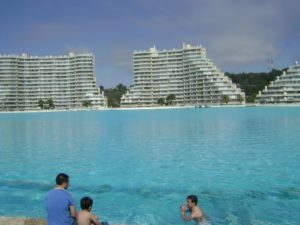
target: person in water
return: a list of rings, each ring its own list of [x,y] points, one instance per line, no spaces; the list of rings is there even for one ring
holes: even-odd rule
[[[209,224],[205,217],[205,216],[201,208],[197,205],[198,201],[198,199],[196,195],[189,195],[187,198],[187,203],[186,205],[184,204],[181,205],[181,216],[183,220],[188,221],[193,220],[197,223],[195,224]],[[189,215],[187,214],[189,211]]]
[[[92,225],[90,224],[97,225],[108,225],[108,223],[106,222],[99,222],[100,218],[99,218],[94,214],[91,213],[93,202],[93,201],[91,198],[87,197],[83,197],[80,202],[81,208],[82,209],[77,215],[77,224],[80,225]]]

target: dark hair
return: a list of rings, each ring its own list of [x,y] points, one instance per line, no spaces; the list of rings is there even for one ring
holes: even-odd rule
[[[196,195],[190,195],[186,198],[189,199],[190,199],[193,204],[194,202],[196,206],[198,202],[198,199]]]
[[[67,184],[69,181],[69,176],[67,174],[63,173],[59,173],[56,177],[56,183],[57,185],[61,185],[66,182]]]
[[[90,209],[88,208],[92,207],[93,203],[93,200],[91,198],[87,197],[83,197],[80,202],[81,208],[82,209]]]

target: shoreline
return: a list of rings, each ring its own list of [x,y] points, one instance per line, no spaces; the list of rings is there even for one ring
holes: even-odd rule
[[[169,109],[175,109],[202,108],[230,108],[251,107],[300,107],[300,103],[298,104],[258,104],[252,103],[254,104],[236,105],[229,105],[231,104],[225,105],[196,105],[176,106],[165,106],[143,107],[131,107],[109,108],[98,108],[76,109],[65,109],[43,110],[39,110],[17,111],[0,111],[0,114],[23,113],[45,113],[66,112],[72,112],[93,111],[118,111],[139,110],[155,110],[160,109],[158,110]]]
[[[41,218],[37,218],[19,217],[10,217],[0,216],[0,225],[47,225],[46,220],[46,219]]]
[[[47,225],[46,219],[42,218],[38,218],[20,217],[10,217],[0,216],[0,225]],[[126,224],[114,223],[110,225],[124,225]]]

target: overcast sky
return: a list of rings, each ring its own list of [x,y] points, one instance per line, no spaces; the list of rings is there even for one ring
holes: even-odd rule
[[[155,45],[157,49],[166,49],[181,48],[183,42],[195,45],[201,45],[206,48],[208,57],[224,72],[246,72],[269,71],[272,60],[275,68],[281,69],[290,65],[300,58],[300,0],[171,0],[12,0],[0,0],[0,54],[20,54],[24,52],[34,55],[42,56],[51,54],[56,55],[65,54],[71,51],[78,53],[85,52],[92,52],[95,56],[95,67],[97,84],[108,88],[120,83],[127,85],[132,84],[133,80],[132,65],[132,54],[134,50],[146,50]]]

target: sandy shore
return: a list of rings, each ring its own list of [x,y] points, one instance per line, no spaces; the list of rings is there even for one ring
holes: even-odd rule
[[[96,109],[92,108],[94,109],[87,108],[83,108],[81,109],[61,109],[45,110],[36,110],[20,111],[0,111],[0,113],[47,113],[60,112],[64,112],[81,111],[97,111],[106,110],[109,108],[98,108]]]
[[[195,108],[195,106],[180,106],[174,105],[176,106],[168,106],[150,107],[134,107],[116,108],[91,108],[73,109],[64,109],[60,110],[56,109],[52,110],[39,110],[21,111],[0,111],[0,115],[2,112],[3,114],[12,113],[46,113],[65,112],[70,112],[75,111],[73,112],[82,111],[102,111],[121,110],[145,110],[164,109],[176,109],[191,108]]]
[[[191,108],[195,108],[195,106],[178,106],[174,105],[176,106],[160,106],[154,107],[156,106],[150,107],[128,107],[112,108],[107,108],[107,110],[121,110],[119,111],[126,110],[148,110],[165,109],[180,109]]]
[[[0,225],[47,225],[46,220],[44,219],[34,218],[16,217],[0,217]],[[110,224],[113,225],[126,225],[124,224]]]
[[[47,224],[45,219],[38,219],[28,218],[10,217],[0,217],[0,225],[45,225]]]
[[[50,110],[40,110],[20,111],[0,111],[0,114],[13,113],[47,113],[62,112],[83,111],[109,111],[120,110],[118,111],[127,110],[146,110],[167,109],[175,109],[196,108],[228,108],[233,107],[231,108],[240,107],[291,107],[300,107],[300,104],[265,104],[247,103],[249,104],[239,105],[230,105],[232,104],[224,105],[206,105],[200,106],[190,105],[180,106],[176,105],[172,106],[163,106],[143,107],[135,107],[105,108],[88,108],[72,109],[68,109],[56,110],[58,109]]]

